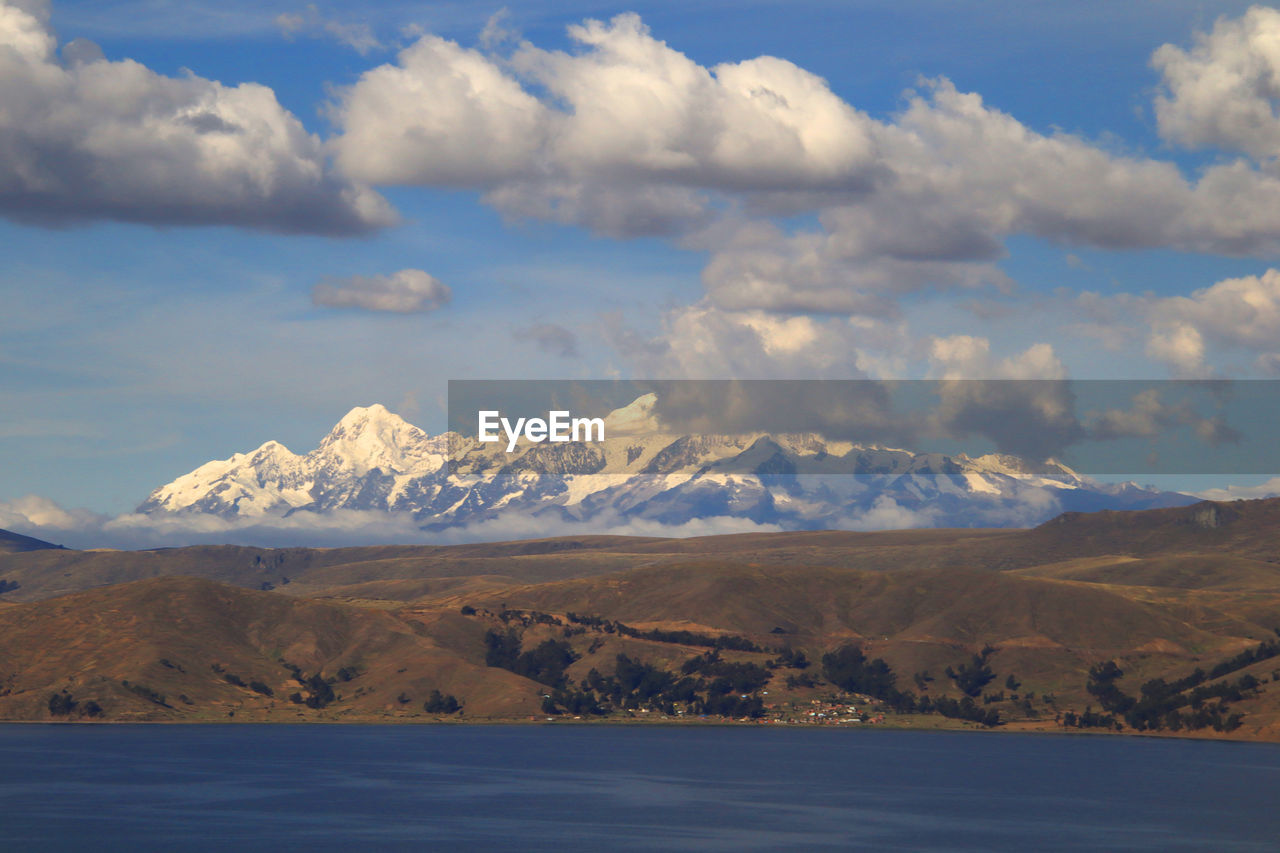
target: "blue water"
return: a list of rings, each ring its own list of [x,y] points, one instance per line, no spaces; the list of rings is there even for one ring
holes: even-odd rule
[[[414,850],[1137,850],[1274,851],[1280,849],[1280,746],[1131,738],[749,728],[560,726],[81,726],[0,725],[0,849],[41,851]]]

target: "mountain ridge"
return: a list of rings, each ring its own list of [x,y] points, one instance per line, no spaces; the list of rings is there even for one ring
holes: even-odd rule
[[[607,527],[636,520],[675,526],[699,519],[727,517],[787,529],[962,526],[1028,526],[1067,510],[1128,509],[1188,504],[1194,497],[1135,486],[1099,484],[1052,459],[1037,462],[1002,453],[949,455],[829,441],[817,435],[680,435],[663,432],[653,416],[652,394],[610,413],[604,420],[621,437],[613,444],[522,444],[510,455],[494,445],[470,445],[455,432],[432,436],[379,404],[351,409],[309,453],[295,454],[279,442],[267,441],[253,451],[206,463],[153,491],[136,511],[144,515],[210,515],[229,520],[287,518],[302,511],[322,516],[342,510],[407,514],[424,530],[444,530],[516,515],[556,523],[599,523]]]

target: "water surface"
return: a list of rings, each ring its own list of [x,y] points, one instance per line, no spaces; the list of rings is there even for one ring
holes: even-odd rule
[[[1134,850],[1275,851],[1280,845],[1280,746],[1132,738],[716,727],[527,726],[309,726],[241,725],[0,725],[0,849],[29,850],[595,850]]]

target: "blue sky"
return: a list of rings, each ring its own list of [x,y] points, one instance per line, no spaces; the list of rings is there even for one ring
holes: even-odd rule
[[[30,495],[101,513],[125,512],[174,476],[274,438],[305,452],[351,407],[379,401],[432,432],[442,428],[448,378],[1272,377],[1280,367],[1280,274],[1268,276],[1280,246],[1280,56],[1268,52],[1280,12],[1231,2],[593,3],[55,2],[0,0],[0,505]]]

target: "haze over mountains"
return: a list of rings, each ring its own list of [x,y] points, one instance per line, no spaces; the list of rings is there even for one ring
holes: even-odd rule
[[[312,451],[298,455],[274,440],[225,460],[212,461],[153,491],[137,512],[152,519],[213,518],[239,524],[295,518],[304,513],[318,521],[343,513],[394,513],[426,531],[447,531],[516,519],[535,530],[540,522],[550,534],[575,524],[602,532],[638,522],[674,528],[712,519],[782,529],[1027,526],[1063,512],[1172,506],[1194,502],[1192,497],[1135,486],[1097,483],[1052,460],[1036,463],[1007,455],[955,456],[828,441],[816,435],[683,435],[666,432],[652,419],[653,397],[645,396],[605,418],[609,436],[631,436],[605,445],[521,443],[510,455],[497,445],[467,446],[457,434],[429,435],[378,404],[352,409]]]

